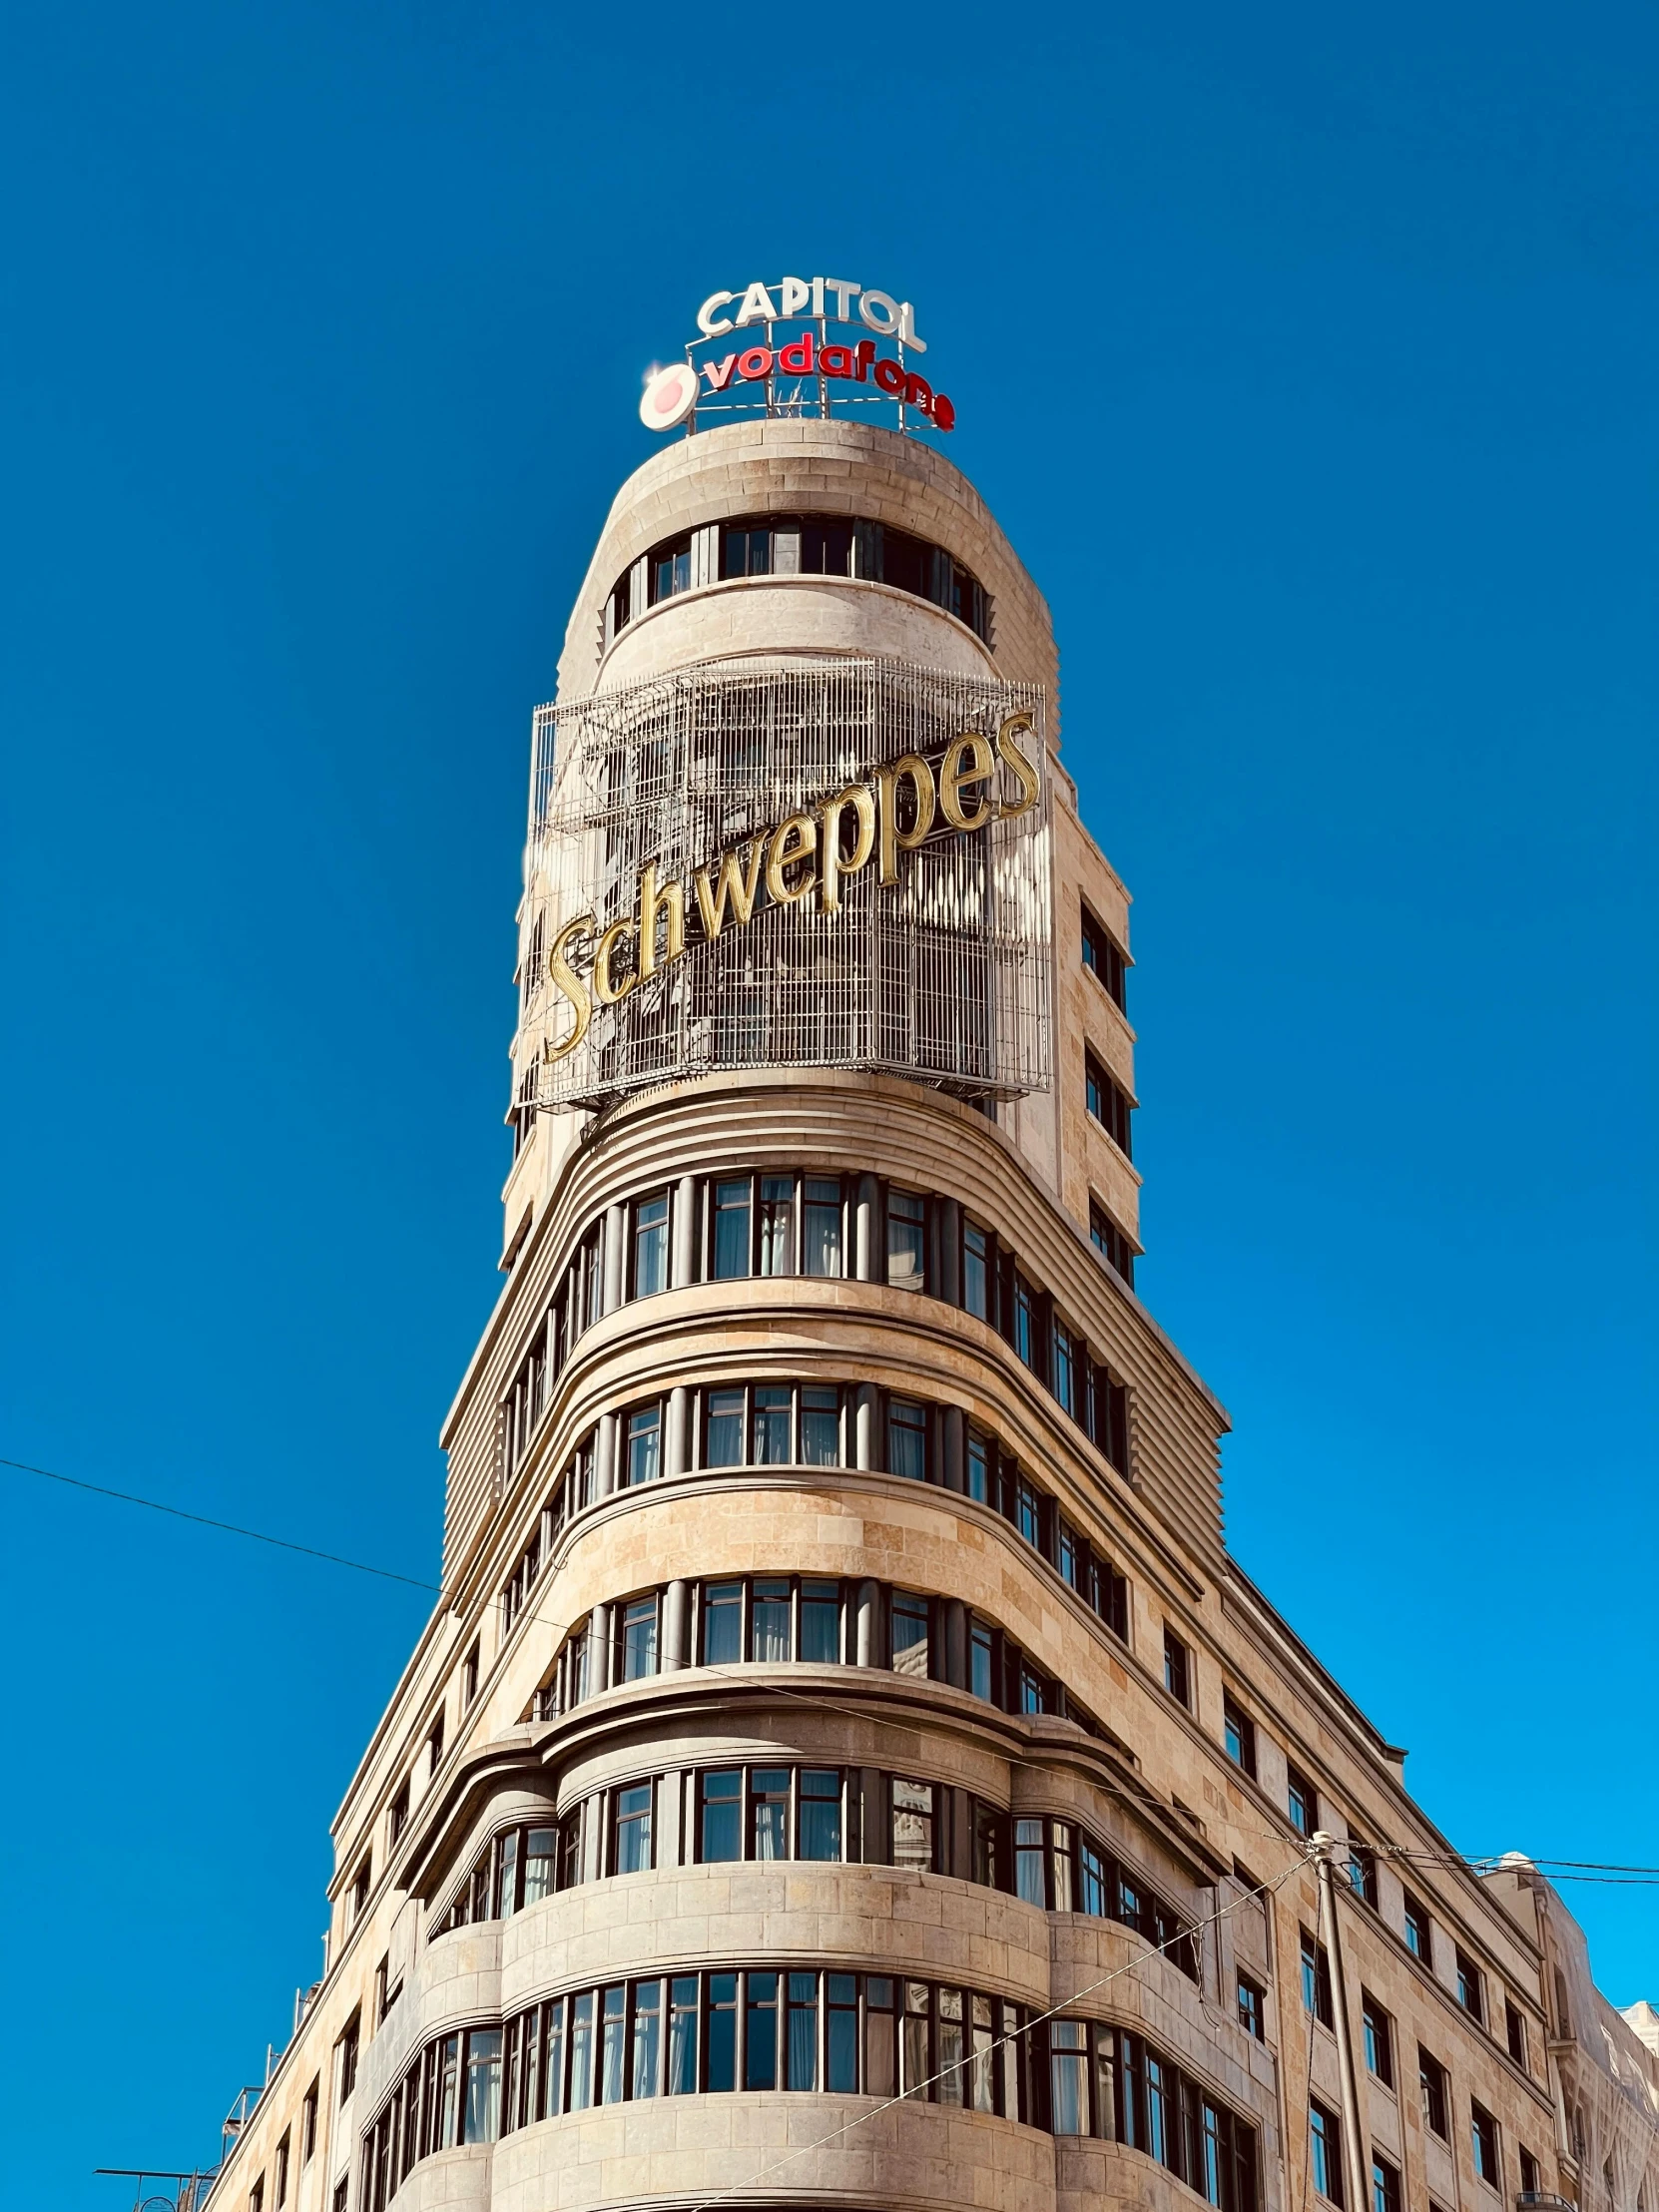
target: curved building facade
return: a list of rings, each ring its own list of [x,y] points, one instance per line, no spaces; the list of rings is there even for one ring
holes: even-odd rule
[[[699,432],[656,454],[618,494],[568,625],[555,702],[535,720],[500,1298],[449,1415],[443,1594],[337,1816],[328,1963],[252,2113],[238,2119],[213,2203],[313,2211],[857,2205],[871,2212],[1069,2212],[1104,2202],[1276,2212],[1372,2195],[1375,2212],[1466,2212],[1524,2194],[1603,2206],[1594,2144],[1574,2139],[1554,2052],[1570,2038],[1626,2053],[1625,2104],[1656,2101],[1653,2054],[1579,1974],[1574,2012],[1549,1960],[1555,1900],[1524,1863],[1477,1881],[1404,1792],[1402,1763],[1227,1555],[1218,1474],[1225,1413],[1133,1293],[1139,1214],[1127,891],[1083,828],[1059,751],[1057,663],[1046,605],[978,494],[938,452],[895,433],[838,421],[773,420]],[[1655,2202],[1652,2137],[1628,2125],[1613,2207]],[[1316,1831],[1341,1873],[1321,1907]]]

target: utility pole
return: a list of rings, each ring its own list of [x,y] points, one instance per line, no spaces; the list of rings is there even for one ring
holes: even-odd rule
[[[1343,2101],[1342,2131],[1345,2174],[1351,2212],[1370,2212],[1370,2180],[1363,2142],[1369,2139],[1369,2128],[1363,2116],[1336,1900],[1336,1860],[1343,1847],[1329,1832],[1319,1830],[1312,1839],[1316,1854],[1320,1935],[1329,1959]]]

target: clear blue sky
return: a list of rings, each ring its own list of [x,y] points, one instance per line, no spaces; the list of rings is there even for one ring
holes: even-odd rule
[[[1659,1861],[1654,1741],[1653,774],[1659,28],[1639,7],[856,11],[182,5],[140,11],[61,0],[11,11],[0,83],[5,803],[7,1304],[0,1452],[426,1575],[438,1559],[441,1417],[493,1295],[528,726],[608,499],[649,445],[634,413],[641,368],[676,349],[707,290],[783,271],[837,271],[911,298],[961,422],[952,444],[1051,600],[1064,652],[1064,746],[1092,827],[1134,890],[1147,1300],[1235,1414],[1224,1466],[1236,1553],[1409,1757],[1412,1786],[1460,1847]],[[92,2166],[211,2156],[219,2118],[318,1968],[328,1820],[424,1614],[420,1596],[0,1472],[9,1542],[8,2148],[11,2199],[122,2210]],[[1609,1993],[1659,1996],[1659,1890],[1573,1891]]]

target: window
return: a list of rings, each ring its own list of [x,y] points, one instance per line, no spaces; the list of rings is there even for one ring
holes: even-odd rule
[[[291,2134],[285,2130],[277,2145],[275,2162],[275,2202],[277,2212],[286,2204],[289,2180],[291,2145]]]
[[[1522,2194],[1537,2195],[1540,2189],[1540,2174],[1537,2160],[1524,2145],[1518,2147],[1518,2156]]]
[[[632,583],[632,572],[626,570],[613,589],[611,596],[611,624],[613,636],[625,628],[631,619]]]
[[[704,1398],[704,1436],[702,1463],[707,1469],[741,1465],[744,1459],[745,1393],[742,1389],[707,1391]]]
[[[842,1463],[840,1392],[834,1387],[804,1386],[800,1393],[800,1462],[809,1465],[833,1466]]]
[[[442,1760],[445,1737],[445,1717],[441,1708],[427,1736],[428,1778],[435,1775]]]
[[[1372,2075],[1384,2085],[1392,2087],[1394,2079],[1392,2024],[1389,2016],[1370,1991],[1362,1990],[1362,2017],[1366,2064]]]
[[[462,1688],[462,1705],[470,1705],[477,1696],[480,1676],[480,1645],[475,1639],[463,1663]]]
[[[1374,2149],[1372,2165],[1373,2212],[1401,2212],[1401,2185],[1399,2171],[1389,2160]]]
[[[1085,1053],[1085,1094],[1087,1111],[1115,1142],[1126,1158],[1132,1158],[1131,1121],[1132,1105],[1128,1096],[1091,1053]]]
[[[1224,1693],[1224,1739],[1228,1759],[1254,1780],[1257,1769],[1255,1724],[1229,1693]]]
[[[262,2173],[254,2183],[249,2200],[249,2212],[265,2212],[266,2202],[266,2176]]]
[[[840,1664],[843,1658],[841,1627],[842,1608],[840,1586],[838,1582],[805,1579],[800,1583],[800,1658],[804,1663]]]
[[[1294,1766],[1288,1766],[1287,1803],[1291,1825],[1301,1836],[1311,1837],[1318,1827],[1318,1798],[1315,1785]]]
[[[1038,1348],[1035,1321],[1036,1300],[1030,1285],[1016,1271],[1014,1278],[1013,1313],[1013,1343],[1016,1354],[1023,1365],[1035,1372]]]
[[[626,1487],[639,1486],[657,1480],[662,1472],[662,1406],[660,1402],[632,1411],[627,1418],[624,1470]]]
[[[1504,2006],[1506,2047],[1511,2060],[1524,2071],[1527,2066],[1527,2047],[1524,2016],[1506,1996]]]
[[[802,1860],[818,1862],[839,1862],[843,1855],[842,1785],[839,1770],[802,1770],[799,1780],[799,1827],[797,1856]]]
[[[388,1815],[388,1846],[395,1846],[407,1825],[410,1808],[410,1780],[405,1776],[392,1799]]]
[[[1255,2040],[1262,2041],[1265,2035],[1265,1992],[1255,1981],[1241,1972],[1237,1981],[1237,2006],[1240,2023]]]
[[[1419,2046],[1419,2084],[1424,2122],[1432,2133],[1443,2140],[1449,2140],[1449,2100],[1446,2070],[1438,2060]]]
[[[654,1594],[631,1601],[621,1609],[621,1678],[624,1683],[653,1677],[658,1672],[658,1597]]]
[[[805,1178],[803,1188],[803,1227],[804,1271],[808,1276],[837,1278],[843,1274],[843,1219],[841,1185],[837,1179]]]
[[[308,2163],[312,2157],[315,2149],[320,2084],[319,2077],[313,2079],[306,2091],[302,2102],[301,2117],[301,2163]]]
[[[931,1605],[926,1597],[894,1591],[891,1601],[891,1629],[892,1671],[924,1679],[930,1676],[929,1656]]]
[[[934,1794],[932,1785],[894,1777],[891,1784],[890,1864],[919,1872],[931,1872],[934,1866]]]
[[[925,1199],[920,1195],[889,1189],[887,1200],[887,1280],[890,1287],[919,1291],[925,1289]]]
[[[783,1277],[795,1274],[794,1231],[795,1184],[793,1175],[764,1175],[759,1180],[759,1198],[757,1210],[757,1272],[764,1277]]]
[[[1378,1908],[1379,1896],[1376,1852],[1373,1848],[1350,1834],[1347,1870],[1349,1882],[1355,1896],[1374,1910]]]
[[[706,1469],[746,1465],[839,1465],[843,1458],[841,1392],[834,1386],[758,1385],[751,1389],[736,1388],[710,1389],[703,1393],[701,1466]]]
[[[1425,1908],[1407,1893],[1404,1902],[1404,1936],[1407,1948],[1432,1970],[1433,1950],[1430,1918]]]
[[[766,1664],[788,1663],[793,1656],[792,1611],[792,1587],[788,1578],[756,1578],[751,1586],[750,1657],[752,1662]]]
[[[1125,982],[1127,959],[1111,934],[1085,903],[1081,909],[1081,949],[1083,965],[1098,978],[1121,1011],[1126,1007]]]
[[[991,1292],[993,1262],[989,1234],[971,1223],[964,1222],[962,1232],[962,1298],[964,1310],[982,1320],[991,1319]]]
[[[1056,2020],[1049,2023],[1050,2069],[1050,2125],[1056,2135],[1086,2135],[1089,2131],[1089,2071],[1086,2024],[1081,2021]]]
[[[1136,1249],[1127,1235],[1099,1202],[1090,1198],[1090,1233],[1091,1241],[1113,1270],[1129,1287],[1133,1289]]]
[[[743,1654],[742,1630],[744,1598],[744,1586],[741,1582],[704,1585],[702,1597],[702,1662],[706,1665],[732,1664],[741,1661]]]
[[[648,558],[647,568],[649,603],[655,605],[691,589],[691,539],[688,533],[655,548]]]
[[[924,1406],[911,1401],[891,1398],[888,1407],[888,1472],[919,1481],[926,1478],[927,1415]]]
[[[632,1292],[637,1299],[668,1290],[670,1199],[665,1190],[635,1202],[633,1214]]]
[[[791,1464],[794,1458],[792,1433],[794,1393],[789,1387],[765,1386],[752,1390],[751,1439],[751,1463],[756,1465]]]
[[[1496,2189],[1502,2188],[1498,2144],[1497,2123],[1492,2115],[1478,2102],[1471,2100],[1471,2146],[1474,2169],[1478,2178]]]
[[[743,1773],[741,1769],[701,1773],[698,1779],[699,1809],[698,1856],[701,1863],[719,1863],[742,1858],[743,1827],[742,1823]]]
[[[371,1859],[366,1856],[354,1876],[349,1895],[349,1915],[352,1925],[359,1919],[367,1906],[371,1884]]]
[[[1166,1626],[1164,1633],[1164,1683],[1167,1691],[1182,1707],[1190,1707],[1190,1677],[1189,1654],[1183,1642]]]
[[[1334,2205],[1342,2206],[1344,2202],[1340,2124],[1336,2115],[1320,2101],[1312,2100],[1310,2106],[1311,2155],[1313,2183],[1316,2191]]]
[[[972,1624],[970,1638],[970,1688],[973,1695],[987,1702],[994,1702],[994,1632],[989,1625],[976,1619]]]
[[[331,2212],[348,2212],[349,2198],[349,2176],[340,2178],[336,2183],[331,2197]]]
[[[714,1188],[713,1207],[713,1277],[718,1280],[746,1277],[751,1273],[752,1180],[745,1178],[739,1181],[717,1183]]]
[[[1470,2016],[1483,2024],[1485,2019],[1484,1988],[1482,1970],[1461,1947],[1456,1947],[1455,1954],[1456,1988],[1458,2001]]]
[[[619,1875],[650,1871],[653,1866],[653,1829],[654,1785],[646,1782],[620,1789],[615,1793],[613,1818],[612,1871]]]
[[[343,2105],[353,2092],[356,2079],[360,2040],[360,2014],[354,2011],[336,2045],[337,2053],[338,2087],[337,2103]]]
[[[1334,2008],[1328,1955],[1323,1944],[1318,1942],[1314,1936],[1305,1930],[1301,1934],[1300,1957],[1303,2001],[1305,2008],[1327,2027],[1334,2027]]]

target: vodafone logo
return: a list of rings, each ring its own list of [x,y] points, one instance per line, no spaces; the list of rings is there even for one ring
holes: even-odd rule
[[[648,378],[640,404],[640,416],[647,429],[661,432],[676,428],[689,417],[698,400],[698,379],[696,371],[689,362],[679,362],[658,370]]]

